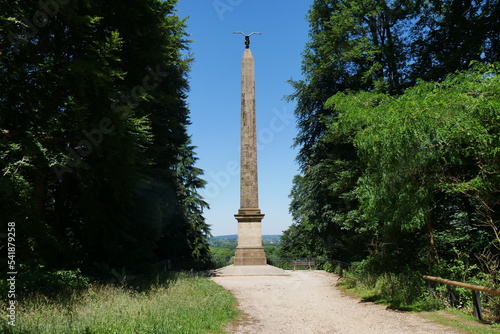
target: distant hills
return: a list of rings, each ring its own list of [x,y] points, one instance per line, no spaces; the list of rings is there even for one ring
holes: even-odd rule
[[[231,234],[233,235],[229,235],[215,236],[210,239],[210,241],[218,241],[227,240],[236,241],[238,237],[238,235],[236,234]],[[264,240],[268,240],[279,241],[281,237],[281,235],[262,235],[262,239]]]
[[[215,236],[209,239],[210,246],[216,247],[220,247],[224,248],[227,247],[232,248],[236,247],[238,235],[234,233],[233,235],[229,235]],[[281,235],[263,235],[262,238],[263,246],[267,246],[271,245],[279,247]]]

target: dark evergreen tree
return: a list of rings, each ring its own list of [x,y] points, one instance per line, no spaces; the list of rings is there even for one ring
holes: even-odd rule
[[[159,256],[163,256],[167,255],[174,265],[184,267],[188,267],[194,265],[198,267],[207,264],[210,258],[210,248],[208,242],[210,235],[210,230],[202,215],[204,209],[208,208],[208,204],[204,201],[196,191],[205,186],[205,181],[199,178],[204,173],[193,165],[197,159],[193,154],[194,147],[190,145],[190,140],[182,148],[178,157],[179,161],[176,167],[176,173],[178,184],[177,194],[178,202],[173,218],[168,220],[165,225],[163,231],[162,239],[160,240],[158,252]]]
[[[189,124],[189,113],[185,101],[188,88],[187,75],[190,59],[184,54],[188,46],[185,36],[185,22],[175,14],[175,1],[121,1],[97,2],[88,0],[72,1],[1,1],[0,22],[0,68],[3,78],[0,84],[0,148],[1,156],[0,207],[3,222],[15,222],[21,237],[18,246],[19,258],[24,262],[35,260],[56,268],[99,265],[133,267],[142,263],[179,256],[198,259],[208,255],[201,250],[206,246],[208,229],[201,215],[203,207],[195,190],[204,184],[199,178],[202,172],[194,167],[194,154],[186,129]],[[172,221],[181,221],[187,232],[174,236],[185,240],[192,248],[172,249],[172,253],[158,253],[158,243],[174,242],[174,237],[165,233]]]

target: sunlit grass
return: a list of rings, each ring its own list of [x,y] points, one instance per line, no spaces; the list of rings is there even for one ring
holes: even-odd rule
[[[222,333],[222,326],[237,316],[235,298],[224,289],[208,279],[196,277],[182,277],[167,285],[158,284],[143,292],[121,287],[101,285],[94,286],[69,298],[61,298],[57,301],[40,296],[30,298],[19,305],[15,328],[2,322],[3,333],[29,333],[46,334],[93,333],[97,334],[128,333],[167,333],[171,334],[202,333]]]
[[[426,292],[421,293],[414,287],[417,283],[409,279],[405,280],[403,276],[399,277],[392,274],[373,276],[366,275],[362,277],[351,277],[347,276],[343,278],[338,286],[349,295],[379,304],[386,305],[393,308],[418,314],[423,317],[439,324],[452,327],[461,333],[474,334],[492,334],[496,333],[500,334],[500,324],[481,323],[471,314],[471,310],[447,308],[443,300],[436,295],[430,294]]]
[[[420,315],[425,318],[437,323],[448,326],[453,327],[459,330],[464,333],[475,334],[500,334],[500,324],[486,325],[479,322],[473,315],[467,314],[460,310],[450,308],[437,312],[431,312],[421,313]]]

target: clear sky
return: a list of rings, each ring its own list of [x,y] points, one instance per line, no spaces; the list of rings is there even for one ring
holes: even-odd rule
[[[243,36],[232,34],[236,31],[263,33],[251,37],[251,49],[255,59],[259,186],[259,205],[262,213],[266,215],[262,222],[263,234],[280,234],[293,222],[288,211],[293,176],[299,172],[295,160],[297,152],[291,147],[297,130],[293,114],[296,103],[284,101],[283,96],[293,93],[293,88],[285,81],[301,79],[301,55],[308,40],[308,24],[305,17],[313,0],[180,0],[177,7],[180,17],[187,17],[187,31],[190,35],[192,54],[195,60],[190,74],[190,93],[188,98],[192,124],[189,129],[199,159],[197,166],[205,171],[204,179],[209,183],[201,192],[210,207],[204,215],[214,235],[237,234],[237,222],[234,217],[239,208],[239,166],[241,59],[245,49]]]

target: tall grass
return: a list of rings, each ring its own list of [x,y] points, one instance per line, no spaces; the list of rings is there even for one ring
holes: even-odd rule
[[[425,283],[418,272],[407,271],[406,273],[372,273],[367,267],[365,262],[353,263],[353,266],[346,270],[339,267],[334,268],[332,272],[339,273],[342,277],[339,286],[344,289],[353,291],[358,296],[366,300],[385,304],[396,309],[418,311],[429,311],[443,308],[445,305],[437,296],[427,290]]]
[[[345,290],[353,292],[357,296],[366,300],[384,304],[397,309],[409,311],[433,311],[450,307],[449,294],[450,290],[454,290],[455,300],[455,306],[468,314],[472,314],[472,292],[468,289],[448,286],[444,284],[428,284],[422,278],[421,273],[408,271],[404,273],[373,273],[366,269],[366,263],[354,263],[347,271],[337,267],[330,271],[342,275],[339,286]],[[487,323],[499,323],[499,315],[500,296],[494,296],[483,293],[482,297],[483,313]],[[479,281],[472,282],[479,285],[487,285],[487,280]]]
[[[181,276],[168,284],[160,282],[147,289],[140,291],[124,287],[104,285],[95,285],[82,292],[77,293],[69,297],[51,298],[40,296],[33,296],[21,302],[17,310],[17,322],[15,327],[9,326],[4,320],[0,325],[4,333],[70,334],[75,333],[95,334],[132,333],[166,333],[170,334],[203,333],[222,333],[222,326],[237,316],[236,301],[231,294],[213,282],[205,278]]]

